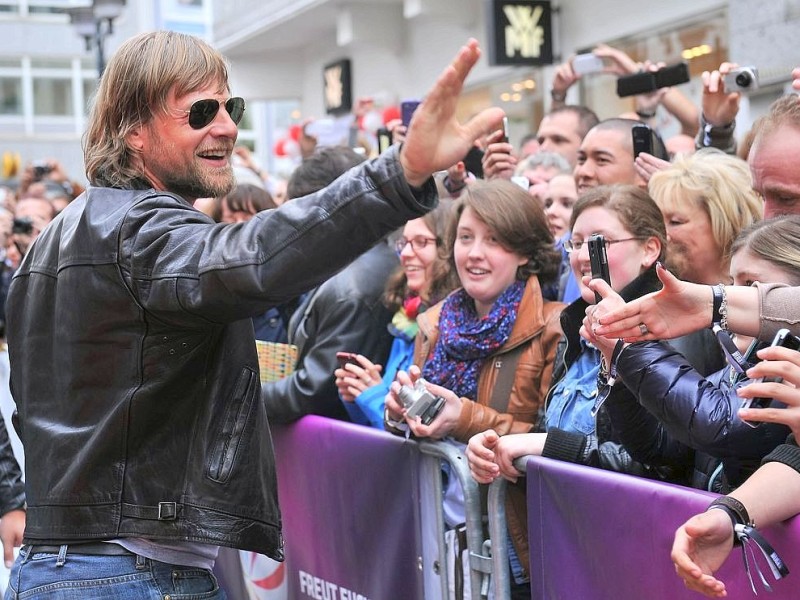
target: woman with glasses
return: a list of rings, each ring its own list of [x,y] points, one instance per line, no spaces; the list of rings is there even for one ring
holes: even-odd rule
[[[742,356],[735,353],[736,348],[729,352],[730,362],[725,368],[705,378],[695,371],[666,343],[655,341],[627,345],[620,351],[616,362],[620,377],[633,396],[625,395],[620,402],[608,402],[608,409],[627,448],[640,459],[656,460],[668,445],[677,441],[712,456],[719,468],[710,481],[704,481],[702,475],[708,471],[697,459],[694,486],[724,493],[737,487],[755,471],[764,457],[785,441],[790,432],[789,427],[778,423],[748,424],[738,414],[743,398],[738,395],[738,389],[752,383],[743,371],[757,361],[755,350],[768,346],[770,342],[762,342],[747,353],[751,338],[734,336]],[[800,286],[800,216],[786,216],[781,218],[760,222],[744,230],[733,243],[730,274],[735,285],[749,286],[756,282]],[[609,359],[617,341],[595,337],[595,342]],[[721,341],[727,345],[732,343],[727,331],[720,331]]]
[[[582,276],[592,276],[587,242],[593,234],[603,234],[605,241],[611,285],[623,298],[633,299],[659,288],[660,284],[655,272],[656,263],[665,259],[666,235],[662,214],[648,193],[635,186],[619,185],[594,188],[583,195],[575,205],[571,219],[571,239],[564,245],[570,253],[570,264],[581,289],[581,297],[562,311],[561,320],[564,336],[560,343],[553,378],[554,384],[549,391],[542,421],[544,432],[497,438],[497,432],[490,430],[474,436],[469,442],[467,455],[473,476],[479,483],[489,483],[500,475],[515,481],[519,474],[511,463],[516,457],[533,454],[671,481],[683,481],[685,468],[692,463],[688,448],[678,446],[672,456],[665,456],[658,466],[642,463],[633,459],[617,438],[598,387],[602,356],[600,350],[582,339],[579,332],[588,306],[595,302],[595,293],[583,283]],[[615,385],[614,393],[622,392],[624,388]]]
[[[384,401],[398,370],[407,370],[412,362],[414,342],[418,329],[416,318],[430,306],[443,298],[458,285],[457,279],[446,263],[444,237],[452,211],[452,204],[446,204],[420,218],[409,221],[394,245],[401,265],[387,281],[383,302],[395,314],[387,328],[394,339],[385,366],[374,363],[361,354],[342,355],[341,366],[334,372],[339,395],[353,422],[371,426],[384,429]]]
[[[387,426],[403,425],[419,438],[445,439],[461,448],[473,434],[494,427],[500,435],[532,431],[536,427],[542,402],[550,383],[557,343],[561,336],[559,316],[564,304],[543,300],[540,284],[552,281],[557,275],[559,260],[541,203],[508,180],[474,181],[455,206],[455,219],[451,221],[448,248],[450,270],[457,273],[462,286],[418,318],[419,328],[412,377],[423,376],[431,395],[444,399],[443,409],[428,423],[408,415],[399,395],[400,384],[411,385],[410,373],[400,372],[386,399]],[[520,489],[507,492],[507,509],[512,555],[520,559],[513,571],[515,581],[524,588],[527,577],[527,531],[524,492]],[[445,496],[445,519],[450,528],[464,522],[463,504],[455,477],[448,477]]]

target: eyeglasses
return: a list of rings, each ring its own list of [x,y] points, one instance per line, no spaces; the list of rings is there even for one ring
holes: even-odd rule
[[[418,236],[409,240],[404,237],[400,237],[395,244],[395,249],[398,255],[402,253],[406,246],[410,243],[414,251],[421,251],[430,243],[436,243],[436,238],[433,238]]]
[[[586,243],[585,241],[575,241],[571,239],[563,241],[563,246],[567,253],[579,252]],[[641,237],[629,237],[631,238],[619,239],[620,240],[605,239],[606,250],[612,244],[636,240],[642,240],[647,238]]]
[[[196,101],[192,104],[189,110],[182,111],[189,115],[189,125],[194,129],[202,129],[211,123],[216,116],[223,101],[215,99],[204,99]],[[240,97],[233,97],[224,102],[225,108],[233,122],[238,125],[242,118],[245,110],[245,100]]]

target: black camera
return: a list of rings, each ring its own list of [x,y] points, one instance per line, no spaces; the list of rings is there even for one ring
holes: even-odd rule
[[[39,181],[52,171],[53,167],[44,161],[40,161],[33,163],[33,176],[35,181]]]
[[[432,394],[426,389],[424,379],[419,378],[413,387],[405,385],[400,388],[399,394],[399,398],[406,410],[406,416],[413,418],[420,417],[421,421],[424,425],[429,425],[439,414],[444,407],[445,403],[444,398]]]
[[[743,91],[749,91],[758,89],[759,85],[758,72],[755,67],[750,66],[736,69],[723,76],[723,80],[726,92]]]
[[[23,217],[19,218],[14,218],[12,224],[12,234],[17,234],[28,235],[32,234],[33,230],[33,220],[29,217]]]
[[[661,88],[682,84],[690,81],[690,74],[687,62],[682,62],[672,65],[663,67],[655,72],[645,71],[619,77],[617,81],[617,93],[619,97],[624,97],[649,93]]]

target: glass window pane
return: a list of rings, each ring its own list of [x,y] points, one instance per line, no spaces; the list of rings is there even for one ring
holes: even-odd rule
[[[31,67],[35,69],[37,68],[58,69],[63,69],[67,70],[71,69],[71,64],[69,60],[49,58],[34,57],[36,58],[31,58]]]
[[[21,115],[23,111],[22,104],[22,84],[20,78],[6,77],[0,77],[0,114],[9,115]]]
[[[41,115],[70,116],[73,114],[73,108],[70,79],[62,79],[35,78],[33,82],[34,106],[34,115]]]

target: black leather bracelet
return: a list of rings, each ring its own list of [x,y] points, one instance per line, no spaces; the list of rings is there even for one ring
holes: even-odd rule
[[[721,496],[712,501],[708,508],[721,507],[728,509],[729,513],[735,515],[736,519],[733,525],[737,524],[753,526],[755,525],[750,519],[749,514],[745,506],[738,500],[730,496]]]
[[[739,538],[735,533],[735,529],[736,525],[740,525],[754,527],[754,523],[750,522],[750,518],[745,506],[741,502],[734,498],[729,496],[721,496],[712,501],[706,510],[717,509],[725,511],[731,519],[734,530],[733,541],[735,546],[741,545]]]

